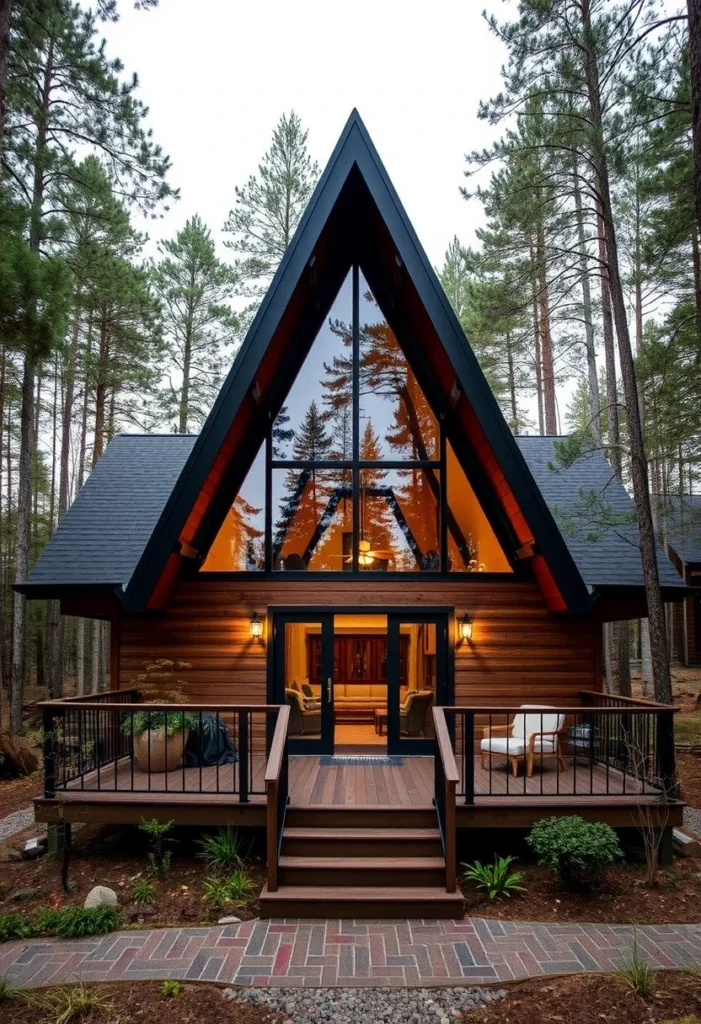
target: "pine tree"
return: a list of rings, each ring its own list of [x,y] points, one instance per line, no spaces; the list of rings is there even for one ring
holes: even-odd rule
[[[153,266],[151,276],[154,288],[161,305],[162,326],[171,363],[175,370],[168,382],[168,414],[180,434],[201,425],[220,388],[224,361],[231,358],[235,351],[239,327],[238,319],[229,304],[236,281],[235,273],[217,257],[211,233],[198,216],[193,216],[173,240],[163,241],[159,246],[163,259]]]
[[[235,188],[236,205],[230,212],[223,230],[234,237],[224,243],[237,254],[236,266],[241,282],[241,293],[255,298],[255,307],[262,296],[287,248],[319,177],[319,167],[310,157],[307,150],[307,132],[297,114],[292,110],[289,115],[283,114],[273,132],[272,141],[259,166],[257,175],[252,175],[243,186]]]

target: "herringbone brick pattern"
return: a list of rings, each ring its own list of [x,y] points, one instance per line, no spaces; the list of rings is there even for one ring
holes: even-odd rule
[[[466,918],[454,921],[415,920],[397,921],[282,920],[252,921],[228,926],[121,932],[93,940],[13,942],[0,947],[0,973],[17,985],[36,986],[81,980],[90,981],[153,979],[203,980],[255,986],[425,986],[496,982],[561,973],[613,970],[620,966],[630,952],[633,931],[627,926],[580,924],[549,925]],[[636,934],[639,950],[655,968],[671,968],[701,963],[701,925],[638,926]]]

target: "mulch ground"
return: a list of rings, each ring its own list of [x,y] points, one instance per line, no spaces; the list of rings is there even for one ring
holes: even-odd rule
[[[672,866],[659,871],[657,887],[646,887],[644,867],[636,864],[616,865],[608,869],[600,888],[592,894],[574,893],[564,888],[557,875],[544,868],[515,864],[514,869],[524,869],[523,883],[527,890],[525,894],[491,902],[470,884],[464,887],[466,914],[470,916],[552,923],[560,921],[603,923],[624,923],[657,924],[662,922],[672,924],[697,923],[701,917],[701,860],[676,857]]]
[[[185,984],[177,997],[166,997],[161,993],[161,983],[141,982],[91,986],[89,990],[99,995],[101,1004],[85,1018],[98,1024],[131,1024],[142,1021],[157,1021],[165,1016],[174,1024],[265,1024],[271,1024],[282,1019],[267,1008],[227,1001],[222,995],[222,989],[212,985]],[[40,1024],[50,1017],[46,1008],[18,996],[0,1004],[0,1024]],[[43,990],[32,994],[41,1000],[52,990]]]
[[[40,907],[82,906],[88,892],[96,885],[106,886],[116,891],[126,923],[140,923],[153,927],[215,923],[223,915],[235,915],[245,921],[258,916],[258,895],[265,879],[261,860],[253,853],[247,870],[255,885],[255,897],[243,903],[231,903],[215,910],[203,902],[203,881],[214,873],[203,860],[195,856],[197,849],[193,841],[201,836],[200,830],[174,830],[172,865],[164,880],[150,878],[156,890],[156,902],[153,908],[134,908],[130,894],[136,882],[149,874],[145,836],[137,829],[88,826],[76,833],[70,861],[69,876],[75,887],[68,895],[62,891],[59,862],[48,855],[34,861],[11,861],[0,863],[0,913],[15,911],[29,912]],[[14,896],[19,890],[36,889],[36,893],[19,902]]]
[[[492,1004],[465,1017],[464,1021],[494,1024],[557,1024],[570,1021],[579,1024],[698,1024],[701,1013],[701,978],[678,972],[660,972],[655,975],[652,995],[647,999],[640,998],[631,988],[618,978],[606,975],[591,976],[571,976],[546,982],[528,982],[511,988],[505,1001]]]
[[[40,771],[26,778],[0,780],[0,819],[31,804],[33,798],[43,794],[43,778]]]
[[[696,755],[678,753],[677,762],[682,798],[690,806],[701,809],[701,757]]]

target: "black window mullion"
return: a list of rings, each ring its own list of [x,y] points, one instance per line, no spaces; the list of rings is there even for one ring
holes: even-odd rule
[[[439,421],[439,450],[440,458],[439,481],[439,493],[440,497],[439,508],[440,568],[441,572],[448,572],[448,546],[447,523],[447,473],[446,440],[443,417]]]
[[[266,438],[265,483],[265,518],[264,531],[265,535],[264,548],[264,564],[266,573],[273,570],[272,562],[272,440],[273,424],[272,423]]]
[[[352,407],[353,429],[353,456],[352,485],[353,502],[352,509],[353,528],[352,545],[352,572],[356,574],[359,570],[359,548],[360,514],[359,496],[360,492],[360,472],[358,465],[360,454],[360,410],[359,387],[360,330],[359,319],[359,269],[358,264],[353,264],[352,293]]]

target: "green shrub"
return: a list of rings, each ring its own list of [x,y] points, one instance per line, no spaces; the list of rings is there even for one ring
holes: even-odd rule
[[[172,830],[174,821],[160,822],[156,819],[142,820],[138,827],[148,838],[150,849],[148,853],[148,858],[151,872],[162,879],[166,876],[170,868],[172,856],[172,851],[166,849],[167,844],[176,842],[169,834]]]
[[[34,932],[65,938],[80,938],[89,936],[106,934],[121,927],[121,916],[117,908],[104,906],[95,908],[68,907],[57,909],[46,909],[38,911],[34,919]]]
[[[205,860],[210,869],[216,872],[242,867],[250,853],[250,842],[244,840],[238,831],[228,826],[218,830],[216,834],[205,835],[197,843],[200,849],[196,856]]]
[[[0,915],[0,941],[8,941],[14,939],[19,939],[29,937],[32,933],[32,929],[28,921],[22,914],[15,912]]]
[[[510,896],[515,893],[526,892],[525,887],[520,884],[524,872],[510,870],[510,866],[515,859],[511,856],[500,858],[495,856],[493,865],[483,865],[477,859],[472,865],[464,864],[463,880],[475,883],[476,887],[485,891],[490,900],[494,900],[502,896]]]
[[[156,894],[154,886],[148,879],[144,878],[137,882],[132,891],[132,897],[133,903],[137,906],[149,906],[154,904],[156,899]]]
[[[255,884],[245,871],[239,869],[227,878],[215,877],[209,878],[204,881],[204,889],[203,902],[218,910],[229,903],[241,902],[251,897],[255,892]]]
[[[161,987],[161,992],[164,997],[169,998],[174,998],[180,995],[182,988],[182,983],[177,980],[164,980]]]
[[[599,822],[586,822],[577,815],[542,819],[533,826],[526,840],[535,853],[538,863],[558,872],[562,880],[568,888],[581,891],[591,891],[599,882],[606,867],[622,857],[621,846],[615,833],[609,825]]]

